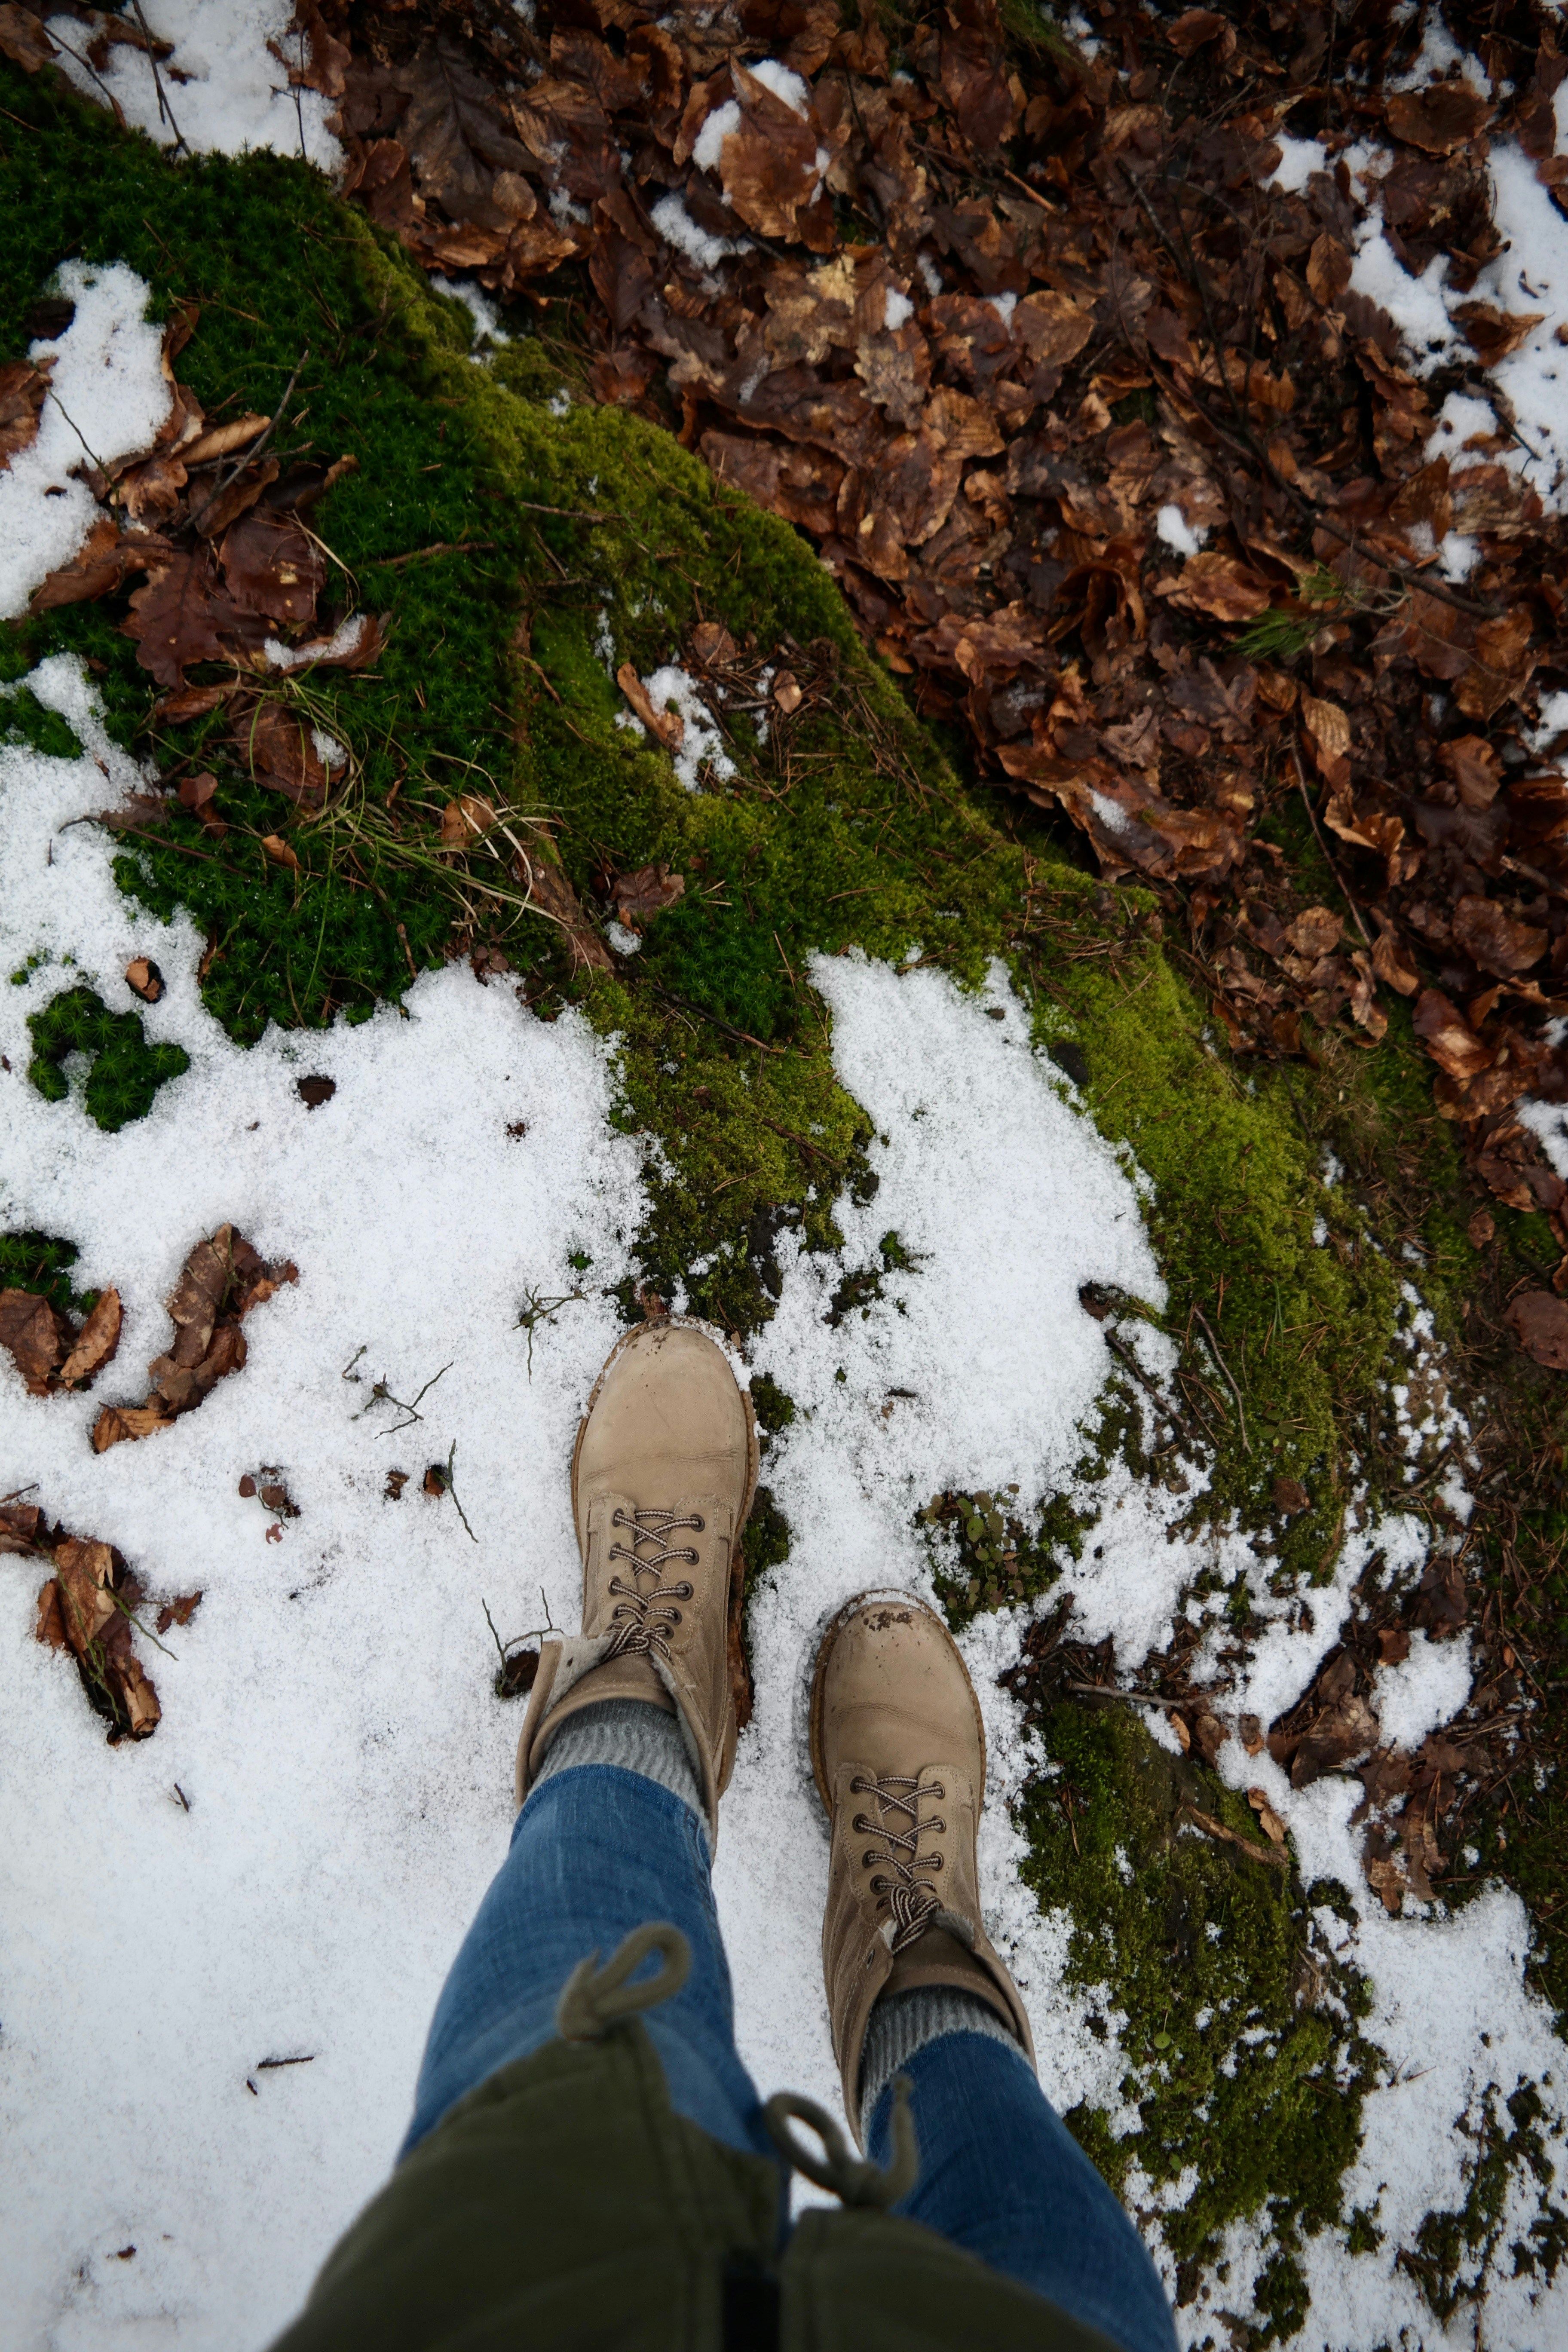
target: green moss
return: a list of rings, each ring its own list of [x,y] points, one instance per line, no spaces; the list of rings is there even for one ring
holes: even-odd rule
[[[72,1285],[69,1271],[79,1255],[75,1244],[32,1229],[0,1234],[0,1289],[16,1288],[40,1295],[61,1312],[85,1318],[97,1303],[98,1292],[77,1293]]]
[[[141,1017],[133,1012],[113,1014],[91,988],[78,986],[57,994],[43,1010],[27,1017],[35,1053],[27,1073],[31,1083],[47,1100],[64,1101],[71,1090],[64,1064],[75,1055],[90,1057],[84,1090],[85,1108],[100,1127],[111,1132],[147,1114],[158,1087],[189,1068],[189,1057],[181,1046],[164,1042],[148,1045]]]
[[[1257,2302],[1261,2342],[1288,2336],[1300,2321],[1303,2289],[1296,2257],[1303,2238],[1340,2220],[1339,2178],[1359,2146],[1361,2105],[1375,2055],[1358,2035],[1346,1995],[1352,1990],[1293,1881],[1262,1859],[1269,1851],[1246,1802],[1191,1759],[1168,1757],[1125,1708],[1054,1705],[1040,1722],[1050,1767],[1024,1804],[1031,1855],[1023,1874],[1047,1910],[1066,1906],[1073,1919],[1068,1979],[1095,2001],[1089,2023],[1121,2011],[1122,2098],[1137,2109],[1137,2126],[1117,2137],[1106,2110],[1076,2107],[1066,2120],[1113,2185],[1122,2187],[1134,2162],[1157,2185],[1195,2167],[1196,2187],[1160,2224],[1186,2293],[1232,2220],[1262,2219],[1272,2252]],[[1205,1813],[1259,1851],[1260,1860],[1200,1832],[1188,1808]]]
[[[48,756],[73,760],[81,749],[70,726],[56,712],[40,704],[29,688],[21,684],[7,691],[0,691],[0,746],[25,746]]]

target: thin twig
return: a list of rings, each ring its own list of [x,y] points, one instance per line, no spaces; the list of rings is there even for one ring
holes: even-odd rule
[[[1201,1309],[1194,1306],[1194,1315],[1205,1332],[1219,1369],[1228,1383],[1236,1401],[1244,1449],[1249,1454],[1251,1449],[1246,1423],[1244,1408],[1240,1391],[1220,1350],[1213,1331]]]
[[[1302,800],[1314,835],[1325,861],[1336,884],[1350,908],[1364,942],[1370,950],[1373,943],[1359,908],[1342,878],[1321,831],[1310,800],[1299,751],[1292,745],[1291,755]]]
[[[174,143],[170,154],[176,155],[184,149],[188,152],[187,143],[180,131],[165,97],[153,45],[153,37],[147,25],[141,0],[132,0],[135,15],[142,30],[146,46],[146,52],[153,79],[160,119],[166,121],[174,134]]]
[[[197,512],[189,518],[188,527],[195,530],[221,494],[236,481],[242,472],[261,455],[282,416],[302,370],[310,356],[310,348],[308,343],[304,348],[275,411],[260,435],[239,453],[234,465],[226,475],[220,474],[211,493]]]

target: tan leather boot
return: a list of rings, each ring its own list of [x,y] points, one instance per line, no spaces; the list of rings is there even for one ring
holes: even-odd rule
[[[910,1595],[870,1591],[847,1603],[830,1622],[818,1654],[812,1694],[810,1743],[814,1772],[831,1825],[830,1878],[823,1931],[824,1972],[835,2051],[841,2071],[846,2113],[859,2137],[858,2082],[871,2006],[880,1995],[931,1986],[953,1986],[989,2003],[1035,2063],[1030,2026],[1017,1990],[980,1922],[975,1833],[985,1779],[985,1745],[979,1707],[963,1660],[942,1622]]]
[[[752,1411],[721,1348],[696,1322],[671,1318],[634,1328],[611,1350],[579,1428],[572,1467],[573,1505],[584,1570],[582,1633],[543,1644],[519,1744],[514,1784],[521,1807],[560,1726],[582,1708],[611,1697],[640,1699],[678,1715],[716,1843],[718,1801],[731,1774],[737,1733],[728,1640],[732,1559],[756,1489],[759,1458]]]

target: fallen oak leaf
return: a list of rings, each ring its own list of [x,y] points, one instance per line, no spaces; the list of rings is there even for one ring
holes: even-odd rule
[[[1568,1303],[1549,1292],[1537,1290],[1521,1293],[1509,1303],[1502,1318],[1524,1350],[1546,1369],[1568,1372]]]
[[[301,871],[300,859],[289,845],[277,835],[271,835],[261,838],[260,845],[267,857],[272,862],[296,873]]]
[[[68,1390],[93,1377],[113,1358],[119,1344],[122,1322],[121,1302],[117,1288],[106,1288],[91,1311],[59,1370],[60,1383]]]
[[[73,1342],[74,1336],[68,1319],[43,1297],[19,1289],[0,1290],[0,1345],[10,1352],[32,1396],[49,1394],[57,1369]]]
[[[100,513],[75,556],[48,574],[28,599],[28,611],[38,613],[99,598],[120,588],[132,573],[168,564],[172,552],[167,541],[153,533],[122,534],[111,517]]]

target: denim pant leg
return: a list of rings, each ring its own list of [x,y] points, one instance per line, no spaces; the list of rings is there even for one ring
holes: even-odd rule
[[[502,2066],[531,2053],[553,2036],[555,2003],[572,1968],[596,1948],[603,1964],[631,1930],[649,1921],[670,1921],[687,1936],[693,1958],[683,1990],[643,2018],[665,2071],[673,2108],[724,2144],[777,2161],[754,2087],[734,2048],[731,1985],[712,1895],[706,1833],[689,1806],[654,1780],[618,1767],[592,1764],[563,1769],[536,1788],[516,1820],[508,1857],[489,1889],[439,1995],[417,2083],[414,2116],[399,2157],[406,2155],[465,2095]],[[651,1954],[643,1973],[656,1972],[658,1955]]]
[[[1022,2055],[989,2036],[959,2032],[928,2043],[906,2065],[921,2168],[916,2188],[896,2210],[925,2225],[1110,2336],[1128,2352],[1175,2352],[1176,2337],[1168,2302],[1149,2252],[1130,2218],[1045,2097]],[[868,2134],[868,2153],[884,2166],[890,2158],[891,2084],[879,2096]]]

